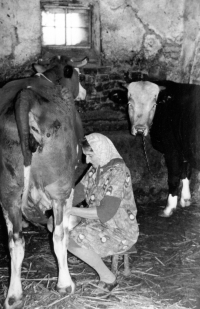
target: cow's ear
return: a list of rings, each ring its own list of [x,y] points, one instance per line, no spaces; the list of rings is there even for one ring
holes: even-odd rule
[[[37,64],[33,64],[33,66],[34,70],[38,73],[42,73],[46,71],[46,68],[44,66]]]
[[[73,73],[73,67],[70,65],[66,65],[64,68],[64,77],[67,78],[71,78]]]

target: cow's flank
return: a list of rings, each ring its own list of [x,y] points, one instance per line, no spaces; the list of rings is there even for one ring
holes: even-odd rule
[[[25,245],[22,230],[22,214],[33,224],[47,224],[48,218],[45,214],[49,209],[53,209],[53,218],[54,222],[53,239],[55,253],[57,257],[59,270],[57,288],[60,293],[74,293],[75,285],[69,273],[67,261],[67,249],[70,225],[70,218],[67,211],[72,207],[74,189],[74,175],[81,153],[80,142],[83,136],[83,130],[81,120],[75,108],[74,100],[79,96],[79,76],[74,67],[76,65],[63,57],[51,62],[49,67],[33,77],[10,82],[0,89],[0,200],[7,227],[9,239],[9,248],[11,260],[11,272],[9,288],[4,305],[5,309],[23,308],[23,297],[21,281],[21,267],[24,256]],[[77,63],[78,67],[87,63],[85,60]],[[81,92],[81,97],[83,100],[86,93]]]

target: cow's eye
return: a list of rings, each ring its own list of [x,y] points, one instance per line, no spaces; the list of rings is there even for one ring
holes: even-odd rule
[[[56,130],[57,130],[62,126],[59,124],[54,127],[55,129]]]
[[[57,131],[61,126],[61,124],[57,119],[54,123],[54,129]]]
[[[152,109],[155,109],[157,104],[155,103],[152,107]]]
[[[35,127],[31,126],[31,129],[36,132],[39,133],[39,132]]]
[[[66,65],[64,68],[64,77],[67,78],[71,78],[73,73],[73,67],[69,65]]]

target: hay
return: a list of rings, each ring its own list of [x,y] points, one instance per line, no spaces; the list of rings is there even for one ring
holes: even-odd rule
[[[30,263],[28,270],[22,270],[22,283],[24,294],[24,304],[23,309],[28,309],[32,308],[39,309],[45,308],[56,309],[72,308],[81,309],[98,308],[102,309],[106,308],[111,309],[130,309],[134,308],[141,309],[159,309],[163,308],[170,309],[185,309],[181,302],[177,302],[174,304],[169,304],[168,300],[163,301],[159,300],[154,297],[148,297],[149,291],[141,288],[141,283],[137,284],[133,284],[131,278],[132,276],[136,278],[143,278],[147,282],[153,282],[147,277],[158,277],[161,279],[158,275],[150,273],[150,268],[146,271],[136,270],[132,270],[131,276],[126,281],[123,276],[119,276],[118,280],[119,282],[119,287],[112,291],[112,292],[101,297],[93,296],[93,292],[95,291],[95,286],[89,279],[85,279],[85,276],[95,276],[94,272],[86,272],[82,269],[78,272],[71,274],[77,276],[79,281],[78,280],[76,291],[74,295],[67,295],[62,298],[55,289],[56,287],[57,277],[51,277],[48,275],[41,277],[35,278],[37,271],[32,268],[32,263]],[[0,301],[2,302],[7,292],[5,284],[3,288],[4,293],[0,295]],[[1,278],[8,279],[8,276],[2,275],[2,272],[7,272],[8,269],[4,268],[0,270]],[[35,258],[37,261],[45,257],[38,254]],[[48,261],[46,257],[44,261]]]
[[[74,295],[67,295],[62,298],[56,290],[57,274],[57,264],[55,256],[52,249],[52,242],[49,238],[49,234],[44,230],[40,230],[32,227],[24,234],[26,242],[26,252],[22,267],[22,282],[24,294],[24,305],[23,309],[28,309],[32,308],[37,309],[47,308],[52,309],[62,309],[66,308],[75,309],[89,309],[98,308],[102,309],[106,308],[111,309],[164,309],[178,309],[195,308],[196,302],[199,295],[200,269],[200,216],[196,215],[198,210],[197,206],[193,205],[193,207],[177,213],[168,220],[159,218],[155,214],[155,205],[146,207],[143,206],[139,209],[138,220],[140,224],[140,235],[137,244],[137,253],[130,254],[130,261],[131,271],[130,276],[124,278],[123,271],[123,259],[119,260],[118,277],[119,286],[112,292],[101,297],[96,297],[95,292],[96,288],[92,281],[98,279],[97,275],[94,270],[79,260],[70,255],[68,260],[70,273],[76,280],[76,291]],[[2,254],[2,249],[0,246],[0,256],[1,260],[0,269],[0,309],[3,304],[7,291],[9,279],[8,256]],[[111,264],[111,259],[107,258],[103,260],[110,268]]]
[[[91,296],[91,290],[83,292],[81,285],[86,285],[85,281],[78,285],[76,293],[73,295],[67,295],[62,297],[55,291],[53,285],[49,290],[49,281],[56,279],[45,277],[41,279],[37,279],[39,283],[35,283],[36,279],[31,281],[24,279],[23,286],[25,297],[23,309],[29,309],[33,308],[38,309],[43,309],[47,308],[52,309],[63,309],[68,308],[81,309],[98,308],[102,309],[106,308],[111,309],[130,309],[134,308],[141,309],[185,309],[186,307],[182,306],[180,302],[173,304],[157,300],[144,296],[136,290],[136,286],[135,288],[131,286],[124,288],[118,288],[106,295],[101,297]]]

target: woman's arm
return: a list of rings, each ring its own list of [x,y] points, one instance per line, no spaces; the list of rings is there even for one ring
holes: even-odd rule
[[[70,211],[71,216],[72,215],[81,217],[87,219],[99,219],[98,215],[97,214],[97,209],[96,207],[84,208],[72,207]]]

